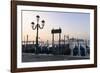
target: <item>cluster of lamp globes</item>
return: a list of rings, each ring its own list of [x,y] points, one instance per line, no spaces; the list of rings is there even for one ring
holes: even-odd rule
[[[45,22],[46,21],[42,20],[41,23],[42,26],[39,25],[39,21],[40,17],[39,15],[36,16],[37,20],[37,22],[36,26],[34,22],[30,23],[32,24],[32,29],[35,30],[37,28],[43,29]]]

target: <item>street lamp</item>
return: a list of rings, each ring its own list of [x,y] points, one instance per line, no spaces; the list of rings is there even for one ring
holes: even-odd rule
[[[38,51],[38,44],[39,46],[38,41],[38,36],[39,28],[42,29],[43,29],[45,22],[43,19],[41,22],[42,27],[41,25],[40,27],[39,20],[40,16],[38,15],[36,16],[37,20],[37,22],[36,26],[34,22],[30,23],[32,24],[32,28],[33,30],[37,29],[36,38],[36,48]]]

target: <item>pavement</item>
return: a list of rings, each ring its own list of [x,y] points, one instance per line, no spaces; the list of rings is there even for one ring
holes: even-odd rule
[[[58,61],[71,60],[78,60],[89,59],[89,56],[76,56],[62,55],[57,55],[47,54],[49,55],[45,54],[40,54],[26,53],[22,53],[22,62],[37,62],[50,61]]]

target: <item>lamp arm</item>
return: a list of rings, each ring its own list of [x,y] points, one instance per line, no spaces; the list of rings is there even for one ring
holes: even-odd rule
[[[42,29],[43,29],[44,25],[43,23],[42,28],[39,24],[39,28]]]
[[[32,29],[35,30],[37,26],[33,27],[35,26],[32,26]]]

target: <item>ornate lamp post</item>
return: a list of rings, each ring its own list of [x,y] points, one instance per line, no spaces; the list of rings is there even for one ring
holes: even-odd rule
[[[40,16],[38,15],[36,16],[37,20],[37,22],[36,26],[34,22],[30,23],[32,24],[32,29],[35,30],[36,29],[37,30],[36,37],[36,48],[38,51],[38,44],[39,46],[38,41],[38,36],[39,28],[42,29],[43,29],[45,22],[43,19],[41,22],[42,27],[41,25],[40,27],[39,20]]]

